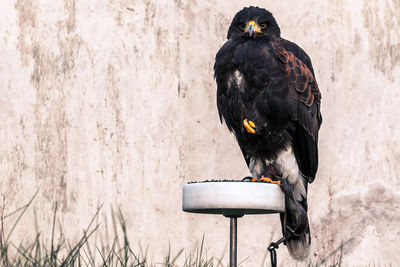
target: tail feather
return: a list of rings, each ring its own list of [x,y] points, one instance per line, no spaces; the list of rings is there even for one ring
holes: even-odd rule
[[[295,231],[295,235],[290,238],[286,243],[289,252],[292,258],[296,260],[304,260],[308,257],[310,250],[311,240],[310,231],[306,209],[308,209],[302,205],[307,205],[305,201],[301,203],[292,200],[286,197],[286,206],[285,213],[281,214],[282,233],[287,236],[287,227]]]
[[[311,239],[309,229],[307,226],[308,231],[305,232],[300,235],[300,237],[293,238],[287,241],[287,247],[290,254],[293,259],[298,260],[304,260],[308,257],[310,250]]]

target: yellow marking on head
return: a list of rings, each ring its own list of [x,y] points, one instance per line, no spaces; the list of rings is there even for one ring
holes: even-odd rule
[[[255,21],[252,20],[248,22],[246,28],[245,27],[245,32],[249,32],[248,31],[251,24],[254,28],[256,33],[262,33],[262,31],[260,27]]]

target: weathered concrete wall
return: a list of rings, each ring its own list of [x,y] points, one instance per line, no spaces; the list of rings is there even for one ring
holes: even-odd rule
[[[192,248],[205,233],[205,245],[210,256],[221,257],[227,262],[228,221],[222,217],[184,214],[181,210],[181,187],[188,181],[213,177],[224,178],[238,178],[248,174],[244,161],[234,139],[219,122],[215,102],[215,84],[212,70],[215,54],[224,41],[229,24],[235,12],[255,1],[219,1],[215,3],[204,1],[85,1],[81,0],[37,1],[0,1],[0,178],[0,187],[6,214],[25,204],[39,188],[39,193],[14,236],[16,243],[29,240],[37,229],[46,235],[51,225],[55,203],[59,202],[58,223],[67,238],[76,239],[95,213],[98,205],[103,204],[100,219],[103,229],[110,228],[110,207],[119,207],[125,216],[134,248],[149,245],[152,262],[160,262],[166,254],[170,242],[174,253],[181,248]],[[270,9],[280,24],[283,36],[301,45],[311,56],[323,97],[322,109],[324,118],[320,139],[320,167],[316,181],[310,187],[310,214],[313,242],[312,261],[326,257],[343,242],[345,266],[383,265],[395,264],[399,261],[400,213],[400,126],[398,119],[400,96],[400,0],[360,1],[303,1],[256,1],[257,5]],[[276,216],[248,216],[239,220],[239,261],[249,257],[242,266],[258,266],[262,263],[267,244],[280,236],[279,220]],[[293,264],[285,250],[279,250],[281,266]]]

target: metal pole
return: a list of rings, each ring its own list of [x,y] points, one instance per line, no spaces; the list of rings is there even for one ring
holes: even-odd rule
[[[230,217],[230,267],[237,267],[237,217]]]

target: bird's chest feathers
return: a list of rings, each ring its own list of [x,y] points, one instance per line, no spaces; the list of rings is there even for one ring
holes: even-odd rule
[[[260,114],[262,103],[266,100],[263,96],[263,90],[260,88],[249,86],[248,80],[243,73],[241,73],[238,69],[234,69],[228,76],[226,81],[228,90],[227,95],[229,99],[226,104],[226,113],[225,115],[233,117],[235,119],[231,122],[237,126],[234,128],[240,129],[244,131],[243,124],[243,120],[247,118],[258,124],[258,126],[263,126],[266,122],[266,118]]]
[[[254,104],[255,98],[250,96],[255,95],[254,88],[249,87],[247,82],[243,74],[238,70],[236,69],[230,72],[226,81],[227,83],[227,90],[228,88],[227,94],[229,99],[230,105],[230,113],[235,113],[239,120],[245,119],[243,118],[249,115],[254,109]]]
[[[227,84],[227,89],[228,87],[231,92],[229,93],[236,94],[240,94],[245,95],[246,93],[246,88],[248,88],[246,85],[246,83],[243,75],[240,71],[236,69],[228,75]]]
[[[259,104],[260,105],[266,100],[264,96],[268,87],[262,87],[252,86],[251,79],[248,74],[244,75],[242,72],[235,68],[228,76],[227,83],[228,93],[231,103],[237,108],[243,109],[242,111],[245,113],[251,113],[258,109]]]
[[[247,42],[238,46],[236,50],[232,52],[233,63],[232,66],[234,66],[229,72],[227,78],[227,88],[232,91],[231,93],[236,93],[241,94],[240,97],[251,101],[268,89],[270,81],[271,75],[279,71],[274,55],[273,48],[268,44],[251,41]]]

